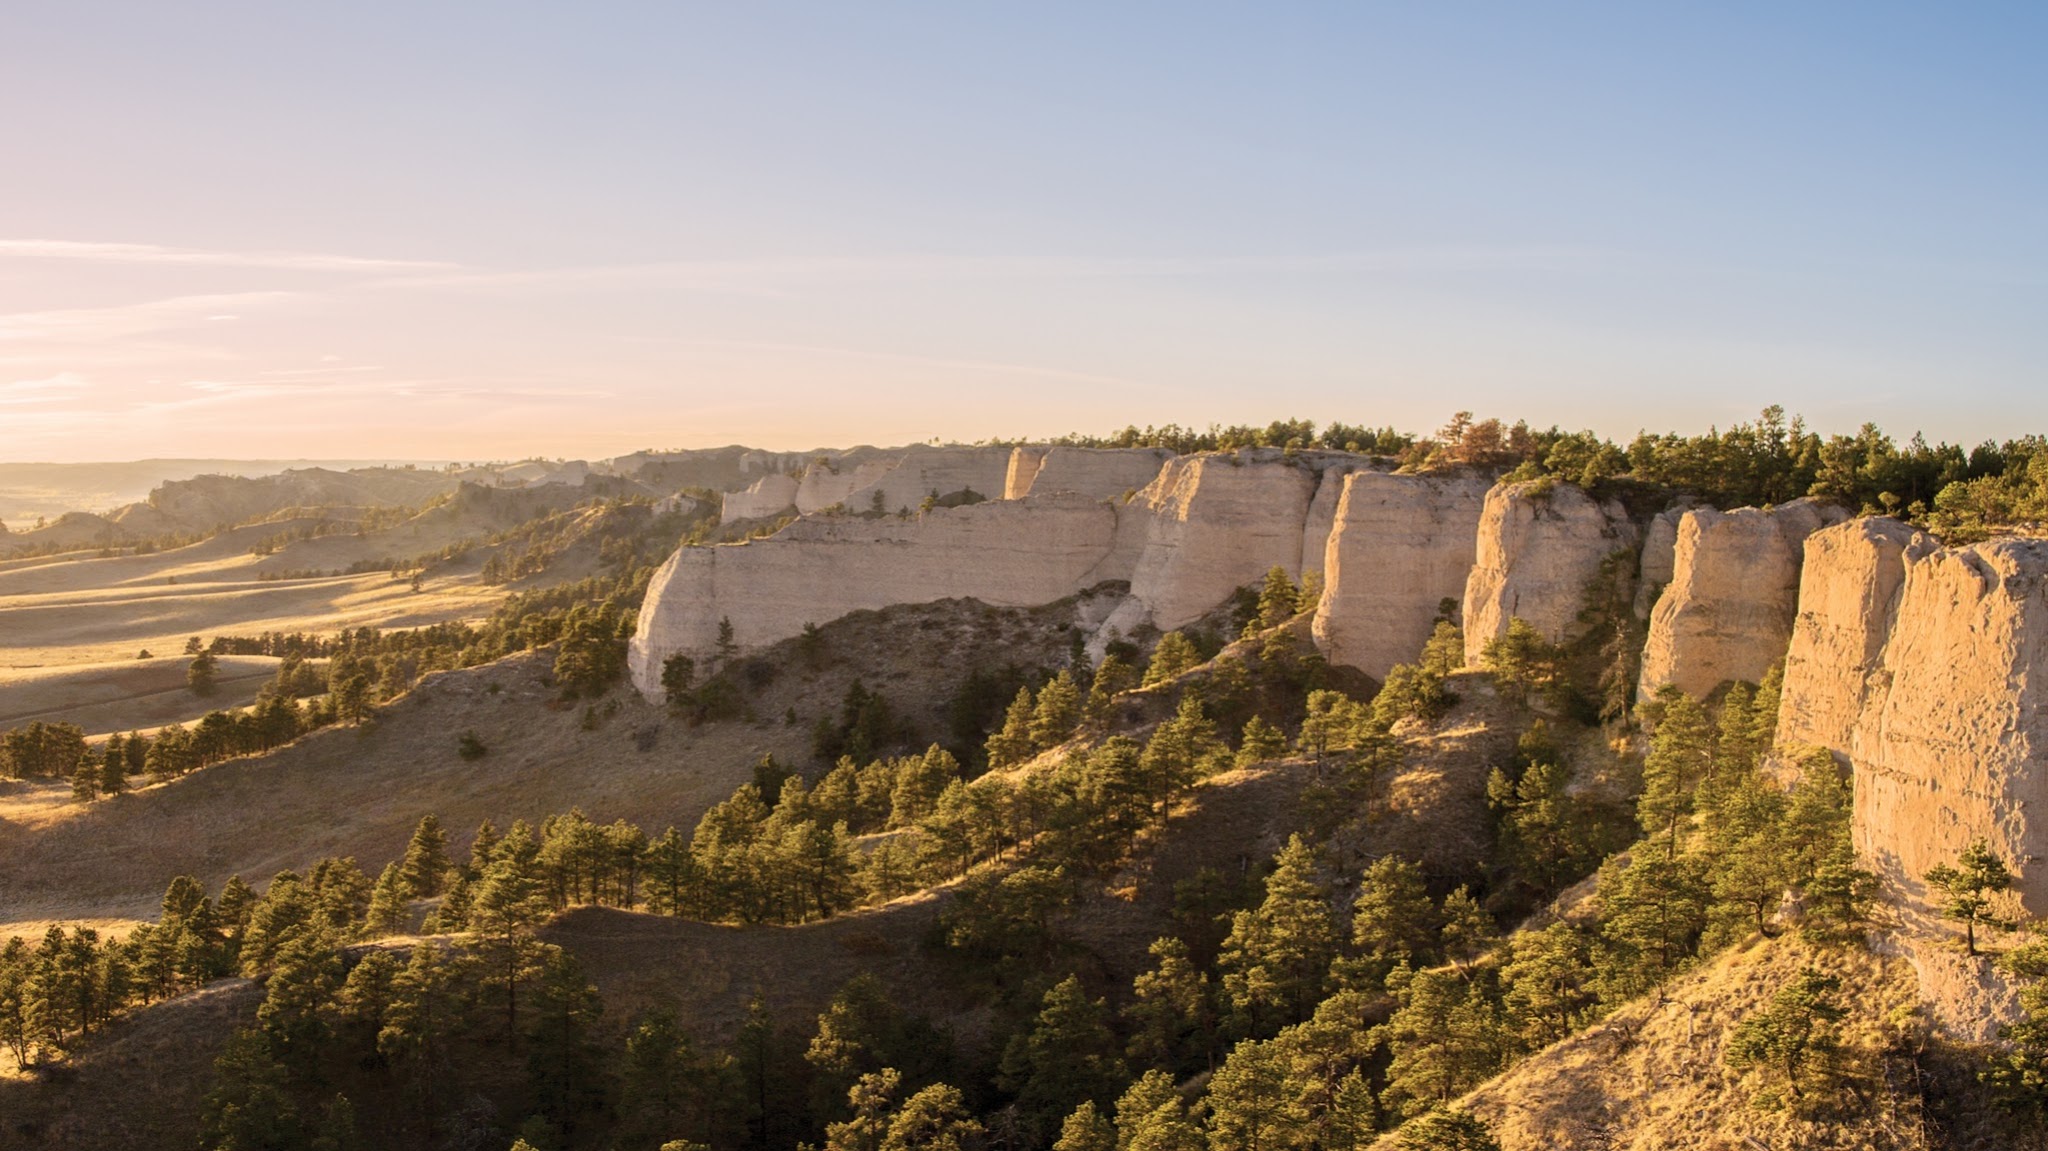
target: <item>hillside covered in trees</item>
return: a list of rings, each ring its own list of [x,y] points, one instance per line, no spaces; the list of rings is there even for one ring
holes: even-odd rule
[[[0,1145],[180,1148],[642,1148],[1071,1151],[1666,1146],[1954,1148],[2048,1146],[2048,947],[2017,914],[2027,861],[1976,841],[1924,874],[1945,953],[1998,975],[2013,997],[1987,1035],[1964,1035],[1921,1006],[1880,868],[1853,835],[1862,779],[1826,747],[1785,740],[1786,649],[1753,676],[1643,690],[1643,552],[1612,548],[1548,629],[1516,614],[1479,634],[1455,597],[1384,676],[1327,657],[1314,624],[1328,594],[1320,572],[1271,568],[1181,627],[1089,632],[1089,593],[1030,611],[957,600],[860,612],[742,651],[726,620],[710,652],[665,663],[654,700],[626,685],[629,640],[668,547],[747,538],[749,525],[651,511],[605,537],[590,575],[515,592],[480,619],[404,628],[208,636],[191,659],[265,655],[281,662],[252,705],[153,731],[110,735],[38,720],[0,736],[4,785],[65,808],[20,825],[22,861],[135,803],[266,803],[249,784],[201,796],[208,773],[277,771],[313,744],[425,730],[408,754],[474,772],[545,771],[574,796],[578,751],[514,769],[511,721],[425,719],[434,691],[485,701],[537,666],[532,709],[565,731],[632,733],[656,790],[715,769],[663,759],[674,742],[722,732],[779,750],[714,768],[739,786],[658,827],[580,802],[452,827],[453,792],[421,787],[407,836],[362,837],[269,874],[163,875],[161,909],[133,928],[57,922],[0,950]],[[1951,545],[2028,536],[2048,513],[2048,443],[2037,436],[1972,448],[1811,433],[1776,409],[1726,431],[1607,440],[1461,416],[1430,436],[1287,420],[1263,428],[1131,429],[1064,447],[1357,454],[1394,473],[1576,488],[1642,519],[1674,506],[1771,506],[1809,497],[1845,516],[1888,514]],[[530,575],[574,511],[552,510],[494,540],[498,579]]]

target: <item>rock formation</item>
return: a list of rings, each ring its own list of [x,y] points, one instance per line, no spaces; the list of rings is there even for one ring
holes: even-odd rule
[[[1345,476],[1325,554],[1325,590],[1314,620],[1314,636],[1330,662],[1353,667],[1382,679],[1394,664],[1414,660],[1430,631],[1442,600],[1461,597],[1474,562],[1476,534],[1490,483],[1485,478],[1462,476],[1414,476],[1362,471]]]
[[[813,461],[803,475],[795,501],[798,511],[807,515],[830,508],[843,506],[850,510],[864,511],[868,508],[852,508],[849,501],[855,492],[868,489],[895,468],[899,461],[893,458],[877,457],[848,460],[844,458],[823,458]]]
[[[1477,664],[1485,643],[1507,632],[1511,618],[1522,618],[1553,643],[1575,637],[1586,589],[1599,574],[1603,562],[1618,551],[1632,552],[1638,538],[1637,528],[1619,502],[1597,502],[1574,484],[1540,481],[1497,485],[1487,493],[1477,531],[1475,562],[1463,591],[1462,619],[1468,664]]]
[[[1805,542],[1797,618],[1786,657],[1776,742],[1785,747],[1812,746],[1830,748],[1849,758],[1869,698],[1884,689],[1883,662],[1905,577],[1907,554],[1919,556],[1934,548],[1933,542],[1907,525],[1889,518],[1868,516],[1814,532]]]
[[[734,642],[747,651],[799,634],[806,623],[823,623],[857,610],[966,597],[1003,607],[1047,604],[1112,577],[1098,572],[1115,541],[1117,514],[1111,505],[1077,496],[1061,495],[933,511],[915,518],[834,516],[804,518],[770,537],[745,543],[679,549],[656,573],[640,613],[629,661],[635,685],[650,698],[660,698],[661,665],[673,653],[689,654],[703,667],[715,650],[720,621],[731,621]]]
[[[1057,446],[1047,449],[1017,448],[1018,455],[1035,450],[1040,453],[1035,464],[1026,465],[1013,455],[1004,498],[1019,498],[1028,494],[1079,493],[1099,499],[1118,499],[1142,490],[1154,480],[1174,454],[1164,449],[1097,449]]]
[[[1092,611],[1082,624],[1095,630],[1097,654],[1112,630],[1125,635],[1147,626],[1170,630],[1197,620],[1276,566],[1293,575],[1325,566],[1350,469],[1372,466],[1364,457],[1258,450],[1179,457],[1151,449],[1102,451],[1059,447],[1035,455],[1019,449],[1004,461],[1006,491],[1028,486],[1031,495],[907,517],[852,514],[863,490],[882,491],[947,475],[978,483],[996,457],[989,451],[909,451],[901,461],[873,459],[840,472],[817,462],[797,486],[796,503],[844,492],[849,514],[807,517],[767,539],[720,547],[683,549],[660,571],[642,609],[633,657],[636,684],[651,695],[659,693],[659,664],[671,653],[709,658],[720,619],[731,619],[741,649],[755,649],[857,609],[967,596],[1002,605],[1043,604],[1106,581],[1128,582],[1128,595],[1112,608]],[[1368,572],[1375,559],[1361,555],[1343,602],[1365,630],[1394,626],[1400,659],[1413,656],[1441,599],[1463,588],[1484,481],[1382,477],[1399,493],[1423,493],[1438,521],[1412,527],[1414,556],[1393,560],[1391,570],[1421,565],[1385,581]],[[781,508],[788,478],[771,476],[728,498],[728,509]],[[1358,643],[1342,612],[1331,626]],[[1419,593],[1410,586],[1419,572],[1428,586]],[[1135,479],[1152,477],[1126,501]],[[848,486],[865,476],[866,490]]]
[[[1685,512],[1677,525],[1672,578],[1653,608],[1638,686],[1639,697],[1647,698],[1665,684],[1674,684],[1690,695],[1704,696],[1728,680],[1758,681],[1786,652],[1795,619],[1803,544],[1808,534],[1846,517],[1837,507],[1804,498],[1769,510],[1746,508],[1725,512],[1702,508]]]
[[[1006,472],[1002,499],[1020,499],[1028,495],[1045,458],[1051,449],[1042,445],[1022,445],[1013,449]]]
[[[1685,500],[1653,517],[1643,534],[1633,614],[1640,620],[1648,620],[1661,593],[1672,582],[1678,527],[1686,511],[1691,510],[1693,501]]]
[[[721,509],[721,521],[729,523],[741,520],[769,518],[779,515],[794,506],[800,482],[786,474],[768,473],[743,490],[724,493]]]
[[[1144,605],[1153,625],[1167,631],[1190,623],[1229,598],[1236,589],[1257,580],[1276,565],[1295,575],[1300,571],[1304,527],[1318,474],[1272,451],[1188,456],[1169,461],[1154,480],[1127,505],[1119,530],[1127,546],[1139,540],[1130,594]]]
[[[1940,923],[1923,875],[1981,836],[2016,872],[2015,897],[2028,913],[2048,911],[2048,713],[2048,540],[1999,540],[1956,549],[1940,548],[1897,521],[1871,518],[1816,533],[1807,543],[1798,622],[1788,663],[1779,732],[1780,743],[1824,746],[1851,763],[1855,781],[1854,838],[1859,855],[1878,873],[1897,904],[1925,997],[1948,1029],[1974,1039],[1988,1039],[2011,1002],[2011,992],[1987,965],[1953,952],[1954,926]]]

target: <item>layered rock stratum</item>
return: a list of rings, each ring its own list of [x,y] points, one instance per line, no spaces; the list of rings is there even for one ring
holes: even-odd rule
[[[1463,591],[1462,617],[1468,663],[1476,664],[1486,643],[1506,633],[1513,618],[1524,619],[1548,640],[1558,642],[1577,637],[1586,588],[1600,575],[1602,565],[1619,552],[1632,559],[1639,537],[1638,528],[1618,501],[1597,501],[1575,485],[1540,481],[1496,485],[1486,495],[1477,531],[1474,563]]]
[[[1413,660],[1427,639],[1444,601],[1459,601],[1476,559],[1476,536],[1490,482],[1477,476],[1415,476],[1362,471],[1344,476],[1324,559],[1326,587],[1314,620],[1314,637],[1328,659],[1382,679],[1396,663]]]
[[[1725,512],[1703,507],[1683,513],[1676,526],[1671,578],[1652,609],[1638,685],[1639,698],[1671,683],[1694,697],[1704,697],[1726,681],[1758,681],[1786,652],[1796,616],[1803,546],[1810,533],[1846,518],[1839,507],[1804,498],[1771,509],[1743,508]]]
[[[1853,842],[1896,906],[1925,998],[1943,1025],[1967,1038],[1987,1040],[2012,1006],[2012,992],[1989,962],[1958,953],[1955,926],[1943,923],[1925,874],[1980,837],[2017,875],[2006,911],[2048,914],[2048,543],[2047,539],[2006,539],[1947,549],[1895,521],[1873,517],[1817,532],[1807,541],[1798,622],[1787,664],[1779,731],[1780,744],[1824,746],[1850,765],[1854,781]]]

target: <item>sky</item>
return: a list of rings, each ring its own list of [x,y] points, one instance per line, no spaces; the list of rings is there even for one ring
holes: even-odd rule
[[[775,448],[1043,436],[1157,423],[1263,422],[1289,416],[1428,431],[1460,409],[1619,436],[1733,423],[1777,402],[1827,432],[1867,422],[1963,443],[2048,430],[2048,5],[2033,4],[1426,4],[437,2],[314,4],[20,0],[0,14],[0,460],[106,460],[162,456],[583,457],[740,442]]]

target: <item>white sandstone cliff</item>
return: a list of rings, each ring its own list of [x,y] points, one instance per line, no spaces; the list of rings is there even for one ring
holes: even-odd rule
[[[1550,641],[1559,642],[1580,635],[1578,620],[1587,588],[1599,574],[1603,563],[1617,552],[1633,552],[1638,538],[1637,528],[1618,501],[1597,501],[1573,484],[1532,481],[1497,485],[1487,493],[1476,536],[1475,563],[1463,590],[1462,619],[1467,664],[1477,664],[1486,643],[1506,633],[1512,618],[1522,618]]]
[[[1314,471],[1273,451],[1248,451],[1180,457],[1167,462],[1155,480],[1120,510],[1120,553],[1134,556],[1130,596],[1142,603],[1152,625],[1167,631],[1190,623],[1228,599],[1237,588],[1256,581],[1275,565],[1296,576],[1301,571],[1303,530],[1318,477]]]
[[[1395,664],[1414,660],[1430,632],[1442,601],[1461,597],[1475,560],[1477,531],[1490,481],[1472,476],[1415,476],[1362,471],[1345,476],[1324,558],[1325,590],[1313,622],[1313,634],[1330,662],[1355,668],[1382,679]]]
[[[1788,662],[1779,733],[1783,743],[1823,746],[1849,761],[1854,779],[1853,837],[1859,856],[1876,871],[1900,913],[1901,936],[1919,974],[1922,994],[1945,1029],[1970,1039],[1989,1040],[2012,1007],[2012,990],[1988,962],[1956,951],[1957,926],[1941,920],[1924,874],[1981,836],[2018,876],[2012,897],[2030,915],[2048,914],[2048,539],[2008,539],[1948,550],[1892,520],[1865,520],[1817,534],[1808,544],[1793,662]]]
[[[1104,502],[1063,495],[931,511],[915,518],[812,517],[799,520],[770,537],[738,544],[681,548],[657,571],[642,607],[628,658],[634,684],[651,699],[661,698],[661,665],[671,654],[688,654],[703,668],[715,653],[720,622],[729,619],[737,648],[747,652],[799,634],[806,624],[821,624],[858,610],[965,597],[1000,606],[1040,606],[1093,586],[1116,535],[1116,510]]]
[[[1685,512],[1678,523],[1671,581],[1652,610],[1638,686],[1639,698],[1647,698],[1668,683],[1695,697],[1705,696],[1726,680],[1758,681],[1786,652],[1795,621],[1803,544],[1810,533],[1846,518],[1839,507],[1804,498],[1767,510],[1744,508],[1726,512],[1703,508]]]
[[[1070,491],[1099,499],[1120,499],[1148,487],[1175,453],[1164,449],[1096,449],[1062,446],[1036,450],[1041,453],[1026,478],[1023,462],[1013,456],[1006,493],[1008,499]]]
[[[721,522],[730,523],[740,520],[770,518],[781,514],[793,507],[800,484],[796,479],[782,473],[769,473],[761,477],[748,487],[740,491],[724,493],[721,506]]]

